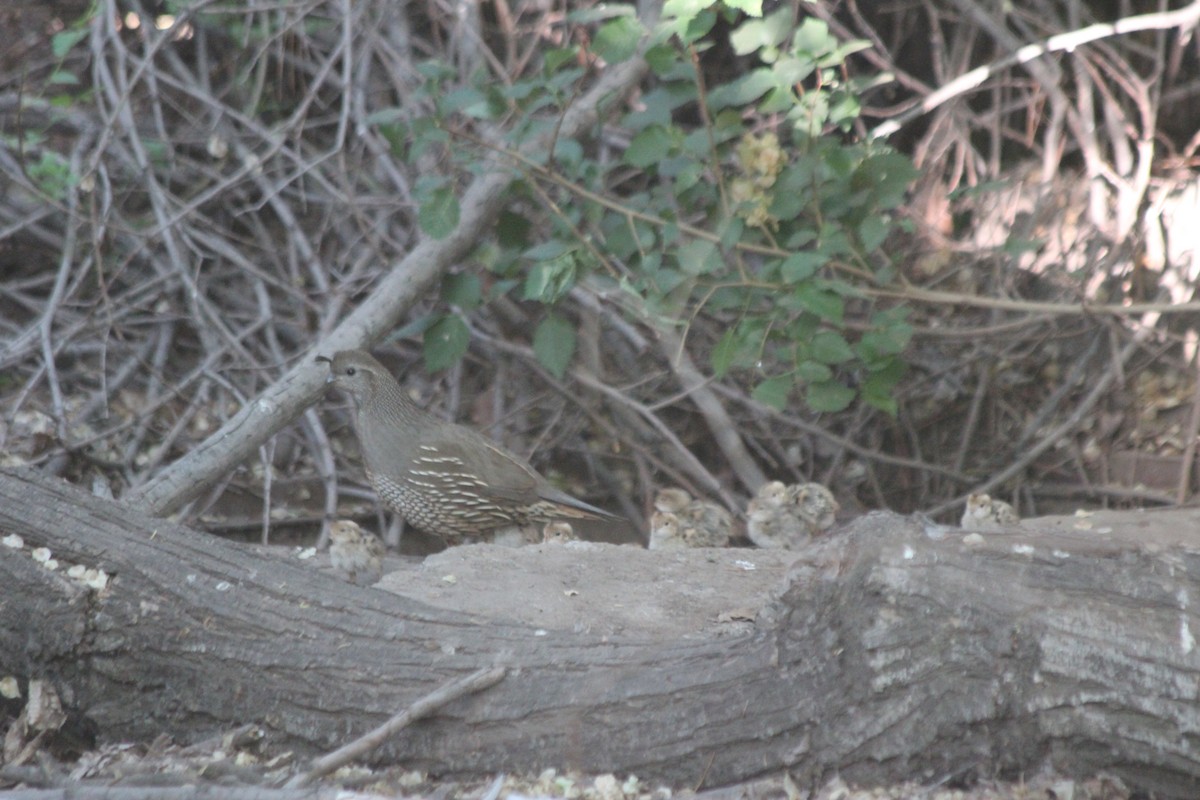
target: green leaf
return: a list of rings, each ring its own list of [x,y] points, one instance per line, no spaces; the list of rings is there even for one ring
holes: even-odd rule
[[[623,16],[602,25],[596,33],[592,43],[592,49],[610,64],[625,61],[636,53],[643,30],[637,19],[632,16]]]
[[[818,412],[836,412],[841,411],[848,407],[854,398],[855,391],[836,381],[831,380],[820,383],[813,383],[808,385],[806,395],[806,402],[811,409]]]
[[[435,322],[425,331],[423,343],[424,357],[427,369],[432,372],[447,368],[457,362],[466,352],[470,338],[469,330],[461,318],[456,315],[447,315]]]
[[[809,343],[809,349],[813,359],[826,364],[841,364],[854,358],[854,352],[844,337],[835,332],[826,330],[818,332]]]
[[[724,4],[731,8],[742,12],[750,16],[757,17],[762,15],[762,0],[724,0]]]
[[[779,82],[770,69],[759,68],[729,83],[716,86],[709,94],[709,107],[716,110],[732,106],[745,106],[755,102],[770,90],[779,86]]]
[[[738,351],[740,343],[736,328],[728,328],[721,337],[713,349],[710,361],[715,377],[720,378],[724,377],[733,363]]]
[[[80,28],[62,31],[53,35],[51,40],[52,44],[52,54],[57,59],[63,58],[74,46],[88,35],[88,28],[84,27]]]
[[[889,221],[877,214],[871,214],[858,225],[858,237],[864,249],[868,251],[874,251],[883,244],[890,230]]]
[[[583,149],[577,140],[563,137],[555,139],[554,146],[554,158],[561,165],[578,165],[582,161],[584,153]]]
[[[642,169],[648,168],[665,158],[670,152],[674,143],[672,134],[668,128],[658,125],[654,125],[639,132],[630,143],[624,154],[625,161],[635,167]]]
[[[551,239],[526,250],[523,254],[525,258],[536,261],[553,259],[574,251],[578,245],[563,239]]]
[[[457,306],[464,310],[471,310],[477,307],[481,301],[481,285],[479,277],[473,273],[459,273],[446,275],[442,283],[442,299],[449,304]]]
[[[452,186],[447,183],[429,192],[420,199],[420,205],[418,211],[418,225],[424,233],[436,239],[446,238],[457,227],[460,217],[460,208]]]
[[[867,363],[873,362],[885,357],[898,355],[906,349],[912,338],[913,329],[911,325],[905,322],[896,322],[888,327],[864,333],[856,347],[861,360]]]
[[[794,283],[802,281],[812,277],[818,269],[824,265],[828,259],[824,254],[810,251],[805,251],[793,254],[783,261],[780,267],[780,276],[785,282]]]
[[[790,373],[768,379],[757,385],[751,393],[752,398],[776,409],[782,411],[787,407],[790,393],[794,385],[794,378]]]
[[[828,24],[816,17],[808,16],[803,21],[794,35],[792,47],[798,53],[817,56],[834,51],[838,47],[839,43],[837,39],[829,33]]]
[[[693,239],[676,249],[676,255],[679,266],[685,273],[695,276],[719,271],[724,267],[716,244],[707,240]]]
[[[871,372],[863,382],[861,389],[861,395],[867,403],[893,416],[897,413],[898,407],[894,395],[894,389],[907,371],[907,365],[898,358],[891,358],[877,370]]]
[[[891,209],[899,206],[907,199],[908,187],[920,175],[910,160],[902,154],[889,151],[873,155],[864,162],[863,169],[869,172],[876,190],[875,201],[881,209]]]
[[[576,346],[576,333],[574,328],[568,321],[552,313],[537,326],[533,339],[533,349],[540,363],[545,367],[558,379],[562,378],[573,357]]]
[[[863,397],[864,401],[870,405],[894,417],[898,414],[898,403],[890,394],[884,395],[868,394],[864,386]]]
[[[844,312],[844,302],[840,296],[830,291],[822,289],[810,283],[803,283],[796,288],[794,295],[800,306],[827,321],[840,325],[842,321]]]
[[[48,83],[52,85],[80,85],[80,80],[75,74],[62,70],[55,70],[49,77]]]
[[[773,48],[785,41],[794,28],[794,15],[789,5],[784,5],[781,9],[761,19],[749,19],[730,35],[730,42],[737,55],[748,55],[764,48]]]
[[[677,63],[679,59],[675,49],[667,45],[656,45],[647,50],[644,56],[646,62],[659,78],[664,78]]]
[[[566,252],[555,258],[538,262],[529,270],[524,287],[524,299],[535,300],[548,304],[557,300],[575,284],[577,269],[577,261],[574,252]]]
[[[833,370],[825,364],[807,360],[801,362],[797,367],[796,374],[800,379],[808,383],[819,383],[829,381],[833,376]]]
[[[483,93],[473,87],[467,86],[452,91],[444,95],[438,106],[443,114],[459,112],[475,118],[486,119],[491,117],[491,110],[487,99]]]
[[[578,56],[578,49],[575,47],[567,47],[547,50],[543,56],[543,64],[547,73],[552,73],[556,71],[565,64],[576,63]]]
[[[711,0],[666,0],[661,9],[666,31],[681,38],[687,45],[701,38],[709,31],[716,20],[716,15],[711,9]]]
[[[725,221],[722,226],[723,230],[719,230],[721,248],[727,251],[732,251],[741,239],[745,226],[744,220],[739,217],[734,217]]]

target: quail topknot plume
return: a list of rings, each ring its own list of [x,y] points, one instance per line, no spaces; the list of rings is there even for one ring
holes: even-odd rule
[[[621,518],[576,499],[554,487],[522,459],[468,427],[436,418],[413,403],[387,369],[367,352],[352,350],[337,352],[332,359],[318,355],[318,360],[330,363],[330,383],[352,396],[356,407],[355,425],[368,478],[383,502],[417,528],[439,536],[451,544],[503,528],[564,518],[617,520]]]

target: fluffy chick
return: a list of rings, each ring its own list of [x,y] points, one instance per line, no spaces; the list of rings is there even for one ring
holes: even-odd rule
[[[655,496],[654,506],[656,511],[677,514],[685,509],[693,500],[688,492],[680,488],[669,487],[658,490]]]
[[[687,545],[682,535],[679,519],[675,513],[662,511],[656,511],[651,514],[649,522],[650,530],[648,549],[653,550],[676,550],[685,549]]]
[[[570,541],[579,541],[580,537],[575,533],[571,524],[564,521],[553,521],[545,524],[542,529],[543,537],[543,543],[565,544]]]
[[[747,507],[747,535],[756,546],[769,549],[798,549],[811,539],[810,525],[795,512],[789,488],[780,481],[772,481],[762,485]]]
[[[355,522],[348,520],[337,520],[332,523],[330,529],[330,556],[333,567],[344,573],[350,581],[356,584],[373,584],[382,577],[382,561],[385,551],[382,541],[372,533],[365,531]]]
[[[655,507],[658,513],[672,514],[676,517],[678,532],[686,547],[724,547],[728,545],[733,529],[733,518],[723,506],[706,500],[692,498],[688,492],[678,488],[666,488],[658,491],[655,500]]]
[[[1006,502],[991,498],[987,493],[973,493],[968,496],[966,506],[961,521],[961,528],[984,531],[994,531],[1019,525],[1020,518],[1013,506]]]
[[[797,516],[809,523],[811,535],[818,535],[831,529],[836,521],[836,515],[840,510],[840,506],[831,491],[821,484],[811,482],[788,487],[789,499]]]

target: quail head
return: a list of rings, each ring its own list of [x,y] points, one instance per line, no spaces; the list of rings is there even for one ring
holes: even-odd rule
[[[648,550],[679,550],[688,548],[683,537],[679,520],[676,514],[670,512],[656,511],[651,514],[649,522],[650,532]]]
[[[788,487],[789,498],[797,516],[809,522],[811,534],[816,535],[828,531],[836,523],[836,515],[840,510],[840,506],[830,490],[819,483],[810,482]]]
[[[554,487],[528,463],[470,428],[440,419],[416,406],[385,367],[364,351],[339,351],[333,358],[317,357],[330,363],[330,383],[352,396],[356,407],[355,424],[368,477],[382,501],[416,527],[455,543],[467,538],[477,538],[495,529],[566,518],[617,520],[621,518],[583,502]]]
[[[1006,502],[991,498],[987,493],[973,493],[968,496],[965,509],[961,521],[961,528],[983,531],[995,531],[1019,525],[1020,518],[1013,506]]]
[[[724,547],[728,545],[733,527],[732,517],[724,507],[706,500],[692,498],[688,492],[679,488],[663,488],[656,493],[655,507],[658,512],[675,515],[679,534],[687,547]]]
[[[543,539],[543,543],[552,544],[564,544],[570,541],[579,541],[580,537],[575,533],[571,524],[564,521],[553,521],[545,524],[542,529]]]
[[[378,581],[382,575],[382,561],[385,551],[382,541],[372,533],[365,531],[355,522],[348,520],[337,520],[330,525],[330,559],[334,568],[346,574],[349,580],[356,584],[372,584]]]
[[[657,511],[668,513],[678,513],[684,510],[694,500],[688,492],[680,488],[670,487],[660,489],[656,492],[654,506]]]
[[[813,521],[801,513],[801,506],[797,504],[796,493],[780,481],[771,481],[761,487],[747,506],[747,535],[755,545],[762,548],[791,550],[798,549],[809,543],[814,532]]]

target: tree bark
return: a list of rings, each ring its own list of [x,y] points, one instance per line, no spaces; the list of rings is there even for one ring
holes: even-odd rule
[[[934,541],[915,522],[890,514],[869,514],[800,558],[749,634],[722,637],[653,639],[546,630],[451,612],[382,591],[355,586],[264,550],[232,544],[90,496],[64,483],[25,472],[0,472],[0,534],[19,533],[25,549],[0,548],[0,675],[51,679],[67,707],[108,739],[150,740],[162,732],[191,741],[248,722],[259,722],[277,747],[326,751],[377,725],[431,689],[483,667],[506,666],[510,674],[494,688],[458,701],[386,742],[376,758],[437,774],[477,774],[572,767],[696,786],[716,786],[787,768],[810,786],[835,772],[863,784],[1029,773],[1046,764],[1077,778],[1105,770],[1161,797],[1195,797],[1200,791],[1200,659],[1195,649],[1198,555],[1182,545],[1141,547],[1120,538],[1033,529],[964,541],[961,531]],[[92,591],[64,575],[67,562],[102,568],[113,577],[105,591]],[[61,566],[51,572],[30,557],[33,546],[48,547]],[[660,555],[629,548],[632,576],[641,561]],[[706,558],[699,550],[675,557]]]

